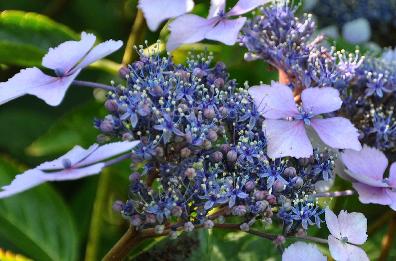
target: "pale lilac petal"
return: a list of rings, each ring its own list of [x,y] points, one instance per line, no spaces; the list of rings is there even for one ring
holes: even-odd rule
[[[42,64],[46,67],[54,70],[60,73],[68,74],[77,63],[80,62],[93,46],[95,42],[96,38],[93,34],[82,32],[80,41],[69,41],[65,42],[54,48],[50,48],[47,54],[43,57]]]
[[[280,119],[289,117],[293,117],[299,113],[295,103],[292,90],[287,86],[276,82],[272,82],[271,86],[265,85],[256,86],[249,88],[249,93],[258,109],[265,118],[270,119]]]
[[[319,115],[319,114],[332,112],[341,109],[342,101],[340,97],[338,89],[327,87],[329,88],[308,88],[304,90],[301,95],[301,98],[304,110],[313,114],[314,115]]]
[[[396,188],[396,163],[395,161],[392,165],[391,163],[389,174],[389,185],[394,188]]]
[[[78,69],[82,69],[95,62],[107,56],[121,48],[124,42],[120,41],[108,40],[95,46],[83,59],[76,67],[75,70]]]
[[[212,29],[215,24],[217,20],[210,19],[208,20],[199,16],[190,14],[188,15],[184,15],[177,18],[172,22],[170,23],[169,28],[171,32],[167,44],[167,50],[171,51],[183,44],[192,43],[198,42],[204,39],[207,32]]]
[[[28,68],[22,70],[11,78],[6,82],[0,83],[0,104],[3,104],[14,99],[27,94],[27,90],[35,87],[40,84],[41,79],[45,78],[47,80],[47,76],[37,68]]]
[[[390,198],[387,192],[390,189],[381,187],[375,187],[361,183],[352,183],[353,188],[358,192],[359,196],[359,200],[361,203],[368,204],[372,203],[375,204],[388,205],[392,203]]]
[[[97,144],[93,144],[87,149],[85,149],[78,145],[74,147],[68,152],[64,155],[52,161],[43,163],[38,166],[37,169],[50,171],[48,170],[59,170],[64,168],[64,161],[66,160],[70,162],[71,166],[74,166],[81,161],[86,158],[96,150],[98,149],[99,145]]]
[[[267,155],[271,158],[278,158],[283,157],[290,156],[298,158],[307,158],[312,155],[313,149],[305,130],[304,125],[302,121],[271,120],[265,120],[263,124],[263,130],[268,143],[267,150]]]
[[[382,182],[384,177],[384,173],[388,165],[388,161],[385,155],[379,150],[364,145],[362,150],[358,151],[352,150],[346,150],[341,154],[341,158],[348,171],[348,175],[354,179],[362,183],[373,186],[378,187],[384,187],[388,186],[386,183]]]
[[[311,125],[324,143],[333,148],[346,149],[361,150],[361,145],[358,139],[359,134],[357,129],[354,126],[348,119],[341,117],[332,117],[334,118],[320,119],[311,119]]]
[[[130,151],[140,143],[139,141],[125,141],[123,142],[116,142],[103,145],[99,147],[95,150],[88,156],[78,163],[76,166],[84,166],[99,162],[100,161],[104,160],[109,159],[120,154]]]
[[[27,93],[35,96],[45,101],[49,105],[54,106],[58,106],[62,101],[68,89],[74,80],[80,72],[80,70],[76,70],[72,75],[63,77],[52,77],[45,75],[42,79],[42,84],[33,88],[27,89]]]
[[[335,237],[339,239],[341,236],[340,223],[339,225],[338,219],[334,212],[328,208],[326,208],[325,211],[325,218],[326,224],[331,234]]]
[[[246,21],[246,17],[240,17],[242,18],[234,19],[226,19],[222,20],[212,29],[206,33],[205,37],[206,39],[218,41],[223,43],[227,45],[233,45],[236,43],[239,33]]]
[[[333,236],[329,234],[328,239],[328,243],[331,256],[337,261],[348,261],[348,256],[349,256],[346,244],[343,243]]]
[[[225,12],[225,10],[226,0],[211,0],[211,3],[208,18],[212,18],[218,16],[220,12]]]
[[[22,192],[28,190],[45,182],[43,178],[44,173],[39,170],[35,169],[33,169],[25,172],[16,176],[14,180],[9,185],[2,187],[3,191],[0,191],[0,198],[6,198]]]
[[[340,230],[342,237],[347,237],[349,243],[360,245],[365,243],[367,239],[367,220],[365,216],[361,213],[357,213],[355,212],[349,213],[343,210],[338,214],[338,221],[340,228]]]
[[[48,104],[52,106],[56,106],[60,104],[68,88],[79,72],[79,70],[72,75],[60,78],[58,77],[52,77],[45,74],[38,68],[34,67],[22,70],[17,74],[6,82],[0,84],[0,104],[2,104],[18,97],[28,94],[34,95],[43,100]]]
[[[78,168],[65,169],[61,171],[48,173],[44,174],[43,177],[46,181],[63,181],[80,179],[89,176],[94,175],[100,173],[103,168],[105,167],[105,163],[96,163],[98,164],[91,165],[86,167]]]
[[[286,248],[282,255],[282,261],[327,261],[327,259],[319,250],[314,244],[310,244],[302,242],[297,242],[293,244]]]
[[[392,209],[396,211],[396,190],[388,189],[386,191],[390,199],[391,203],[389,205]]]
[[[176,17],[191,11],[194,6],[193,0],[139,0],[139,7],[142,11],[146,20],[148,26],[151,31],[156,31],[162,22],[168,19]]]
[[[369,259],[367,255],[364,251],[364,250],[359,247],[350,244],[344,243],[335,238],[331,235],[329,235],[328,239],[329,245],[329,249],[332,257],[337,261],[369,261]]]
[[[244,14],[249,12],[256,8],[269,2],[273,0],[239,0],[235,6],[227,13],[227,15],[232,16],[236,16]]]

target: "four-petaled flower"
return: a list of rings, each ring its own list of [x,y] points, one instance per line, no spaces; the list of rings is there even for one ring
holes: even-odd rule
[[[325,213],[325,218],[327,226],[331,234],[328,238],[329,249],[332,257],[337,261],[355,260],[364,261],[369,259],[364,250],[355,245],[361,245],[365,243],[367,239],[367,220],[364,215],[360,213],[341,211],[337,217],[330,209],[326,208]]]
[[[236,43],[239,32],[247,20],[244,16],[236,19],[230,19],[230,18],[244,14],[270,1],[271,0],[239,0],[237,4],[228,12],[225,11],[226,5],[226,0],[211,0],[211,5],[207,19],[191,14],[184,15],[177,18],[168,26],[171,32],[167,45],[167,50],[172,51],[182,44],[198,42],[205,39],[213,40],[221,42],[227,45],[232,45]]]
[[[88,149],[84,149],[80,146],[76,146],[66,154],[55,160],[43,163],[35,168],[28,170],[21,174],[17,175],[10,185],[2,187],[3,191],[0,191],[0,198],[5,198],[32,188],[48,181],[60,181],[80,179],[81,178],[99,173],[106,165],[106,163],[101,161],[108,159],[125,152],[132,150],[135,146],[139,144],[139,141],[133,141],[131,142],[115,142],[100,146],[97,144],[91,145]]]
[[[36,67],[24,69],[7,81],[0,83],[0,105],[19,97],[28,94],[33,95],[43,100],[48,104],[52,106],[56,106],[60,104],[67,90],[82,69],[119,49],[123,45],[122,41],[109,40],[94,47],[93,48],[96,38],[93,34],[82,32],[80,41],[67,41],[54,48],[50,48],[47,54],[43,57],[42,64],[45,67],[53,70],[56,76],[49,76]]]
[[[342,102],[336,89],[328,87],[324,88],[308,88],[303,91],[301,95],[302,104],[299,109],[294,100],[292,91],[288,86],[278,83],[273,82],[271,86],[267,85],[256,86],[249,89],[249,92],[259,110],[265,118],[263,125],[263,130],[268,141],[267,153],[269,157],[276,158],[290,156],[298,158],[307,158],[313,154],[313,148],[305,130],[305,125],[312,126],[323,142],[331,147],[341,149],[348,149],[361,150],[361,145],[358,139],[358,131],[348,119],[342,117],[322,118],[317,117],[322,114],[333,112],[341,108]]]
[[[179,136],[184,136],[184,133],[180,130],[177,127],[170,115],[166,113],[164,113],[162,122],[159,124],[154,126],[154,129],[158,130],[163,132],[163,140],[165,144],[169,142],[173,134],[175,134]]]
[[[374,148],[369,147],[365,145],[362,150],[358,152],[349,150],[344,151],[341,155],[343,162],[347,168],[348,175],[353,179],[352,184],[354,188],[359,194],[359,199],[363,204],[372,203],[384,205],[389,205],[394,210],[396,210],[396,162],[392,164],[390,168],[389,177],[385,179],[384,174],[388,164],[388,160],[382,152]]]
[[[282,261],[327,261],[326,255],[325,257],[314,244],[310,244],[302,242],[297,242],[287,247],[289,248],[286,248],[282,255]]]

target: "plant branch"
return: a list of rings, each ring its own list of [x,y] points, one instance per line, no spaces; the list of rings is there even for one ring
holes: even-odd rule
[[[380,261],[384,261],[388,260],[389,253],[395,238],[396,234],[396,214],[392,214],[393,218],[391,220],[389,224],[388,231],[384,238],[383,239],[381,245],[381,252],[380,256],[378,260]]]
[[[76,80],[75,80],[71,83],[74,85],[88,87],[95,88],[99,88],[108,91],[116,91],[116,88],[112,86],[107,85],[93,82],[84,81]]]
[[[344,191],[327,192],[317,193],[312,195],[313,198],[326,197],[335,197],[350,196],[355,194],[356,193],[352,190],[346,190]]]
[[[141,36],[142,33],[144,29],[144,18],[143,13],[139,10],[138,9],[135,19],[131,28],[131,31],[129,35],[122,62],[123,65],[126,66],[132,62],[134,58],[133,56],[134,54],[134,46]]]

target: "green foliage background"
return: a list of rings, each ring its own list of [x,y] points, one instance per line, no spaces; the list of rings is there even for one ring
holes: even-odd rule
[[[115,199],[125,200],[127,196],[129,171],[128,164],[119,164],[98,176],[71,182],[46,184],[12,198],[0,201],[0,248],[7,249],[35,260],[88,260],[99,260],[128,228],[128,223],[110,209]],[[23,67],[40,66],[42,57],[49,48],[69,39],[78,39],[81,31],[93,32],[100,39],[121,39],[126,43],[136,12],[137,0],[2,0],[0,4],[0,16],[0,82],[5,81]],[[103,105],[103,93],[87,88],[71,87],[62,105],[54,108],[31,96],[26,96],[0,106],[0,186],[9,183],[15,175],[44,161],[55,158],[78,144],[86,147],[95,142],[97,132],[93,127],[93,118],[105,116]],[[279,260],[279,255],[271,242],[241,233],[228,233],[216,231],[197,231],[179,241],[160,239],[147,241],[130,255],[132,260]],[[262,62],[243,62],[243,49],[237,46],[231,47],[209,43],[182,48],[173,54],[176,61],[183,61],[189,49],[202,50],[206,48],[214,52],[215,59],[224,61],[233,77],[241,84],[247,81],[252,84],[274,80],[278,76]],[[371,224],[380,224],[376,227],[372,226],[370,239],[365,247],[372,259],[379,257],[381,240],[387,231],[387,221],[381,222],[384,216],[389,219],[395,216],[386,207],[360,205],[355,197],[324,203],[335,204],[336,209],[365,212]],[[84,71],[78,79],[107,83],[111,80],[120,81],[117,71],[124,50],[120,50],[102,62]],[[168,32],[154,33],[144,30],[138,39],[147,39],[149,44],[154,43],[158,38],[165,39]],[[208,1],[198,1],[194,11],[203,15],[208,11]],[[326,228],[311,233],[327,237]],[[347,188],[349,184],[337,183],[336,188]],[[393,248],[389,260],[396,258],[396,252]]]

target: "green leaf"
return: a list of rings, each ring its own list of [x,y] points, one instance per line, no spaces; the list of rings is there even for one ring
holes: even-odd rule
[[[68,113],[51,126],[47,133],[42,136],[32,143],[27,149],[28,154],[34,156],[43,156],[45,155],[62,153],[68,150],[75,145],[87,146],[95,142],[95,137],[99,132],[94,128],[93,123],[94,118],[100,116],[99,112],[101,108],[103,110],[103,104],[93,101],[76,108]]]
[[[8,10],[0,13],[0,63],[9,64],[28,66],[36,66],[41,64],[42,55],[45,55],[49,48],[57,45],[64,41],[79,38],[78,34],[77,34],[64,25],[58,23],[43,15],[20,11]]]
[[[9,198],[0,200],[0,245],[11,246],[18,252],[23,254],[36,260],[53,260],[72,261],[77,259],[78,247],[78,237],[72,217],[67,207],[61,197],[49,185],[45,184],[31,190]],[[16,165],[3,157],[0,157],[0,185],[8,184],[13,177],[22,171]]]

